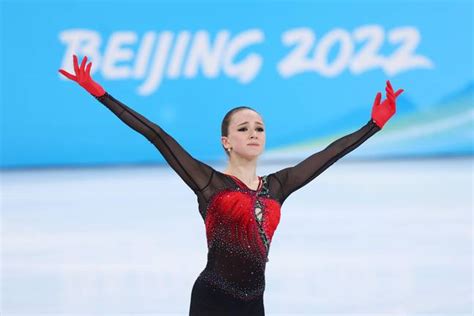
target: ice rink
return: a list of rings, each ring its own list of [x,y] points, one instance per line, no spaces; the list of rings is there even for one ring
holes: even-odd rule
[[[281,221],[272,242],[266,273],[265,307],[267,315],[471,315],[473,302],[472,265],[473,159],[458,159],[378,161],[339,161],[310,183],[291,195],[283,204]],[[204,226],[194,194],[170,167],[127,167],[20,170],[2,171],[1,315],[187,315],[192,285],[206,263],[207,251]],[[263,165],[258,170],[258,175],[265,175],[290,165]],[[221,172],[226,166],[216,165]]]

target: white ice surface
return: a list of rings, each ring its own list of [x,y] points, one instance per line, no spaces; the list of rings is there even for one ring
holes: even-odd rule
[[[471,315],[473,302],[472,267],[473,159],[446,159],[438,160],[375,162],[338,162],[313,181],[291,195],[283,204],[281,221],[273,239],[266,274],[265,306],[267,315],[418,315]],[[204,225],[198,211],[195,195],[169,167],[129,167],[125,168],[2,171],[1,238],[1,315],[187,315],[192,285],[205,265],[207,252]],[[259,168],[259,175],[271,173],[289,165],[268,165]],[[214,166],[221,172],[225,166]]]

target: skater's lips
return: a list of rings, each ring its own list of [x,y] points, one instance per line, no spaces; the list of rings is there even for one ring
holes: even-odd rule
[[[250,143],[247,145],[254,146],[260,146],[260,144],[256,143]]]

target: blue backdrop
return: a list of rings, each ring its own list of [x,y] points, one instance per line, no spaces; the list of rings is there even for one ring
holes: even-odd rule
[[[472,155],[474,111],[473,106],[473,5],[471,1],[360,1],[356,2],[262,1],[258,2],[176,1],[1,1],[1,48],[2,168],[41,166],[163,162],[163,158],[146,139],[129,128],[76,84],[61,77],[56,70],[63,68],[72,69],[72,54],[87,55],[93,60],[93,77],[112,95],[161,126],[174,137],[196,158],[206,161],[224,160],[225,155],[220,144],[220,123],[225,113],[234,106],[249,105],[262,113],[267,129],[267,152],[261,159],[303,158],[324,147],[334,140],[363,126],[370,118],[372,104],[377,91],[384,91],[385,81],[390,79],[395,89],[405,89],[398,102],[397,114],[387,124],[384,129],[349,156],[378,158],[453,155]]]

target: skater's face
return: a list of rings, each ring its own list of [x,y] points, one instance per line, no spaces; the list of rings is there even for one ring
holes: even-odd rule
[[[232,116],[229,124],[228,135],[222,137],[222,143],[225,148],[231,148],[230,155],[238,155],[249,160],[257,157],[264,151],[266,137],[264,124],[260,115],[255,111],[247,109],[236,111]]]

